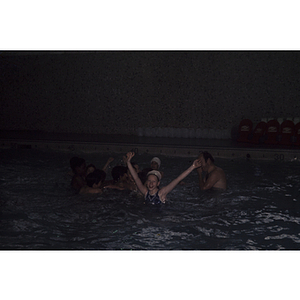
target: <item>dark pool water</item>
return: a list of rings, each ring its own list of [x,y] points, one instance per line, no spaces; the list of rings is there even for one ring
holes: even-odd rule
[[[228,183],[228,190],[224,192],[208,191],[200,191],[197,185],[197,175],[195,171],[184,180],[184,185],[178,185],[168,196],[167,203],[159,207],[147,205],[135,193],[127,191],[107,190],[101,195],[79,195],[74,193],[70,187],[69,160],[72,156],[79,155],[85,158],[88,163],[93,163],[98,167],[102,167],[110,155],[115,158],[112,166],[121,160],[122,155],[117,154],[105,155],[101,154],[73,153],[39,151],[31,149],[17,149],[15,150],[1,150],[0,190],[1,194],[1,211],[0,248],[10,250],[38,250],[42,249],[75,250],[278,250],[291,249],[295,250],[300,248],[300,178],[298,161],[287,162],[217,159],[215,163],[226,171]],[[194,158],[165,157],[160,155],[164,176],[161,185],[165,185],[190,166]],[[144,154],[134,158],[141,168],[149,166],[152,156]]]

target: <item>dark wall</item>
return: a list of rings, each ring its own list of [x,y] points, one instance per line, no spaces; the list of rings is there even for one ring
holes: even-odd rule
[[[255,122],[265,117],[299,117],[300,100],[300,52],[140,52],[131,52],[99,52],[17,53],[1,52],[0,57],[0,94],[1,98],[0,129],[11,130],[40,130],[52,132],[100,133],[136,134],[137,127],[161,127],[215,129],[230,129],[244,118],[250,118]]]

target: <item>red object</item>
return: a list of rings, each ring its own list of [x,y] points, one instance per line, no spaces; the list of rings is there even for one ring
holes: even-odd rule
[[[267,122],[266,137],[265,144],[271,144],[273,145],[278,144],[278,138],[280,126],[279,122],[276,120],[271,120]]]
[[[294,123],[290,120],[286,120],[284,121],[283,121],[280,127],[280,131],[281,139],[279,142],[279,144],[286,145],[292,145],[292,137],[294,134],[294,127],[295,127]]]
[[[250,142],[255,144],[259,144],[260,140],[264,135],[267,127],[267,123],[263,121],[260,121],[256,126],[253,132],[253,136]]]
[[[240,123],[239,125],[239,129],[237,141],[240,142],[249,142],[249,136],[252,131],[253,124],[251,120],[247,119],[243,119]]]
[[[297,146],[300,146],[300,122],[296,124],[294,128],[294,134],[296,138],[296,140],[294,144]]]

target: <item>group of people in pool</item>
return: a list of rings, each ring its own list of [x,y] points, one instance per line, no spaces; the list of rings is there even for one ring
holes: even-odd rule
[[[201,153],[192,165],[166,186],[160,188],[163,172],[159,171],[161,163],[159,157],[154,157],[151,161],[150,167],[140,170],[138,165],[130,160],[135,156],[135,152],[128,152],[123,158],[123,165],[114,166],[111,172],[112,180],[105,180],[107,169],[110,164],[114,159],[110,157],[102,169],[98,169],[92,164],[87,166],[84,158],[74,157],[70,160],[70,164],[73,174],[71,184],[74,189],[81,194],[94,193],[102,193],[104,189],[117,189],[122,190],[126,189],[140,193],[144,197],[145,201],[155,204],[165,203],[167,195],[170,192],[187,176],[196,169],[198,176],[198,183],[201,190],[215,189],[226,190],[227,186],[225,172],[214,164],[214,159],[211,154],[206,151]]]

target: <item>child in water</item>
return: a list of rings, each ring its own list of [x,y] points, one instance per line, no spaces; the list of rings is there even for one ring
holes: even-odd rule
[[[161,164],[161,160],[157,157],[153,157],[151,161],[151,168],[154,170],[159,170]]]
[[[161,160],[157,157],[153,157],[151,161],[151,167],[154,171],[155,170],[159,171],[162,177],[163,177],[163,172],[159,170],[161,165]]]
[[[94,164],[89,164],[86,168],[86,176],[91,173],[95,171],[97,169]],[[107,161],[103,168],[102,169],[106,174],[106,169],[107,169],[109,165],[114,159],[113,157],[110,157]]]
[[[125,188],[124,183],[126,183],[127,179],[127,167],[123,166],[115,166],[112,170],[111,174],[113,179],[104,183],[103,187],[107,189],[109,188],[112,189],[124,190]]]
[[[103,170],[95,169],[93,172],[89,173],[86,177],[86,186],[83,186],[80,190],[80,194],[95,193],[102,193],[101,185],[104,181],[106,176],[106,174]]]
[[[128,152],[126,158],[127,156],[127,165],[136,184],[138,188],[145,198],[146,202],[150,202],[152,204],[156,204],[165,203],[167,194],[173,190],[179,182],[185,178],[188,175],[195,169],[201,166],[199,159],[195,160],[191,166],[168,185],[159,189],[161,179],[161,175],[159,171],[155,170],[150,171],[147,175],[146,183],[144,186],[131,163],[131,159],[136,154],[133,152]]]

